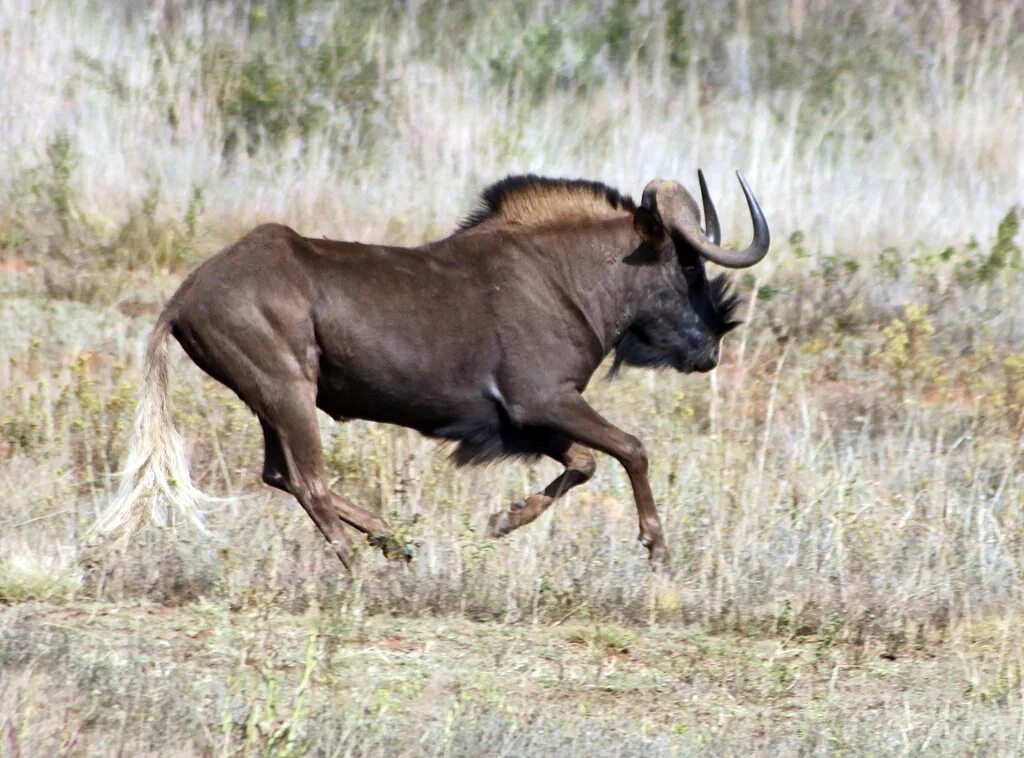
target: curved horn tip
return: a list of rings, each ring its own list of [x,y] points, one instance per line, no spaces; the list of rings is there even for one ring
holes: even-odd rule
[[[704,218],[705,234],[709,242],[716,245],[720,242],[721,233],[717,213],[710,195],[702,169],[698,169],[698,176],[702,201],[704,212]]]
[[[761,221],[764,221],[762,212],[754,194],[743,174],[737,170],[736,174],[740,183],[750,209],[752,214],[761,216]]]
[[[752,222],[754,226],[754,233],[755,239],[751,246],[763,247],[762,257],[766,254],[770,243],[770,232],[762,210],[747,181],[741,172],[737,171],[737,176],[741,184],[751,215]]]
[[[741,172],[737,171],[737,176],[745,193],[753,196],[754,193],[751,189],[749,184],[744,176]]]
[[[698,176],[699,186],[702,194],[702,198],[709,196],[706,180],[702,169],[698,169]]]

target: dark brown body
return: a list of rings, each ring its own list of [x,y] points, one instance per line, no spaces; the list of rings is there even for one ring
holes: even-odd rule
[[[533,406],[557,390],[582,391],[652,287],[657,268],[625,263],[606,254],[610,236],[619,237],[617,249],[638,249],[640,241],[629,219],[601,224],[597,230],[553,232],[560,247],[571,246],[572,259],[560,258],[531,230],[503,229],[464,234],[421,248],[407,249],[303,238],[284,226],[263,225],[201,266],[169,301],[164,316],[184,349],[201,368],[239,393],[259,413],[290,380],[316,383],[316,405],[336,419],[356,417],[411,427],[427,435],[465,441],[467,447],[458,454],[466,461],[517,450],[494,449],[484,440],[497,432],[511,443],[536,412]],[[587,260],[587,249],[598,251],[597,260]]]
[[[361,530],[390,556],[405,556],[385,520],[327,489],[315,407],[337,419],[358,418],[410,427],[430,436],[458,442],[454,455],[458,463],[484,462],[507,456],[547,455],[565,463],[566,472],[524,504],[491,517],[491,532],[497,537],[534,519],[566,490],[588,479],[595,469],[590,447],[615,456],[628,472],[638,505],[641,541],[661,563],[669,557],[646,475],[648,461],[640,440],[616,428],[591,409],[581,394],[604,357],[616,349],[618,362],[707,371],[717,363],[719,338],[732,324],[727,315],[733,304],[721,281],[708,283],[701,258],[646,205],[641,208],[601,185],[524,178],[506,181],[499,198],[485,196],[490,208],[447,239],[412,249],[305,238],[283,225],[262,225],[202,265],[183,283],[162,312],[154,341],[171,332],[196,364],[237,393],[260,418],[265,440],[264,481],[294,494],[348,566],[351,548],[343,523]]]

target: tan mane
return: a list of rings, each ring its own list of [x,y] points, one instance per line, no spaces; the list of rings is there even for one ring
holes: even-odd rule
[[[472,228],[491,220],[500,220],[508,223],[529,226],[541,226],[559,221],[574,219],[598,220],[617,217],[635,212],[636,206],[631,198],[600,182],[578,179],[554,179],[530,174],[510,176],[486,188],[481,195],[479,207],[460,224],[460,230]]]

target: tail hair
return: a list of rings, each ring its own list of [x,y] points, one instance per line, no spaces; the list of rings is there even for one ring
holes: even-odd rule
[[[191,480],[184,441],[174,425],[170,407],[167,339],[171,328],[168,321],[161,318],[150,337],[146,350],[141,398],[136,412],[134,435],[120,483],[115,498],[90,529],[87,538],[103,537],[125,539],[132,535],[148,521],[164,526],[168,524],[171,510],[204,534],[208,533],[201,516],[200,504],[216,500],[195,487]]]

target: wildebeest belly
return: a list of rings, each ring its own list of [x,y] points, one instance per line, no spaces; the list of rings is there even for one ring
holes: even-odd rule
[[[338,364],[337,356],[325,355],[321,357],[317,405],[335,419],[357,418],[412,428],[430,437],[459,442],[451,456],[458,465],[485,463],[508,457],[531,457],[541,455],[547,450],[551,432],[543,428],[515,424],[509,417],[500,398],[493,390],[494,383],[480,371],[470,371],[468,366],[438,364],[428,373],[395,357],[376,354],[376,360],[361,360]]]

